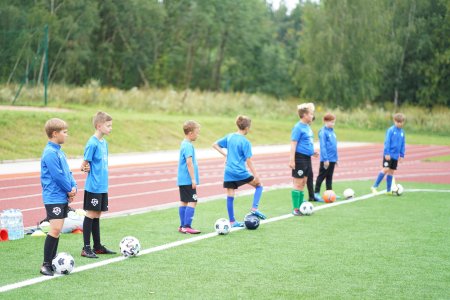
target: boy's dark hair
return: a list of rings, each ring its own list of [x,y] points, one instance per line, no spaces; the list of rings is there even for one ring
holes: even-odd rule
[[[189,134],[189,133],[194,131],[195,129],[200,127],[200,124],[195,121],[191,120],[189,120],[185,122],[183,126],[183,130],[185,135]]]
[[[54,131],[58,132],[65,129],[68,129],[68,125],[67,124],[64,120],[57,118],[53,118],[49,120],[48,120],[45,125],[44,128],[48,138],[52,138],[52,135]]]
[[[237,127],[241,130],[245,130],[245,129],[250,127],[251,125],[251,119],[248,117],[243,115],[239,115],[236,119],[236,123]]]
[[[396,113],[393,118],[395,118],[393,119],[397,122],[403,123],[404,122],[406,118],[404,114],[400,113]]]
[[[100,111],[98,112],[97,112],[93,119],[93,124],[95,129],[97,129],[97,127],[95,127],[99,124],[102,124],[109,121],[112,121],[112,117],[108,114],[105,112]]]

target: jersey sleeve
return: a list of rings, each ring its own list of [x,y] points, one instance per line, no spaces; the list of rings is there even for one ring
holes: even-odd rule
[[[404,158],[405,156],[405,150],[406,138],[404,132],[403,133],[402,144],[400,150],[400,157]]]
[[[300,129],[296,126],[292,129],[291,134],[291,141],[295,141],[298,142],[300,138],[301,133]]]
[[[91,162],[93,159],[94,154],[96,150],[97,146],[89,141],[88,142],[86,145],[84,152],[84,160],[87,161]]]
[[[218,145],[219,145],[219,147],[223,148],[227,148],[227,145],[228,135],[220,139],[215,143]]]
[[[391,128],[389,128],[386,133],[384,145],[384,155],[390,155],[390,147],[392,131]]]
[[[183,154],[182,154],[185,160],[186,159],[190,157],[193,157],[194,153],[194,149],[193,145],[189,143],[188,146],[187,144],[183,150]]]
[[[326,146],[326,142],[327,136],[323,129],[321,131],[320,129],[318,136],[319,136],[320,150],[320,154],[323,161],[327,161],[329,160]]]

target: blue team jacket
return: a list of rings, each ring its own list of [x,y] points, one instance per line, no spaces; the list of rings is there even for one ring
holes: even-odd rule
[[[67,193],[71,191],[74,186],[76,189],[76,183],[70,170],[64,153],[61,149],[61,146],[49,141],[44,149],[41,159],[41,184],[43,191],[43,200],[44,204],[61,204],[69,202]]]
[[[337,162],[338,160],[337,145],[337,140],[336,135],[333,128],[329,128],[325,126],[319,131],[320,151],[320,161],[323,162],[327,161],[332,162]]]
[[[387,130],[384,145],[384,155],[390,155],[392,159],[398,160],[400,156],[402,159],[405,155],[405,134],[402,128],[398,128],[394,125]]]

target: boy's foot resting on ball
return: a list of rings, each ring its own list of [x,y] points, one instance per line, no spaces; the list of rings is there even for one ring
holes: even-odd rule
[[[89,258],[98,258],[98,256],[92,251],[91,247],[83,247],[81,254],[81,256]]]
[[[301,211],[300,213],[299,209],[294,209],[292,212],[293,215],[296,216],[302,216]]]
[[[238,227],[244,227],[244,223],[238,222],[239,221],[235,221],[233,222],[229,222],[231,223],[231,227],[233,228]]]
[[[183,227],[182,230],[184,233],[189,234],[197,234],[201,233],[201,231],[194,229],[190,227]]]
[[[116,254],[116,252],[108,249],[103,245],[102,245],[98,248],[94,248],[95,255],[96,254]]]
[[[252,208],[251,213],[252,214],[263,220],[267,218],[266,215],[265,215],[261,212],[258,210],[253,210]]]
[[[52,276],[54,275],[54,271],[51,265],[52,264],[46,263],[44,263],[41,268],[40,271],[41,274],[47,276]]]
[[[371,188],[371,192],[374,194],[377,194],[377,188],[372,186]]]

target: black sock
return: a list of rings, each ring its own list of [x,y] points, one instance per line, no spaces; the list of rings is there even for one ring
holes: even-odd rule
[[[59,242],[59,236],[56,240],[56,242],[52,255],[52,260],[56,257],[57,253],[58,246]]]
[[[92,232],[93,224],[93,219],[86,217],[84,218],[83,227],[83,232],[84,246],[89,246],[90,248],[90,237]]]
[[[52,236],[49,234],[47,234],[46,239],[44,245],[44,264],[51,264],[52,262],[53,256],[52,256],[54,252],[57,247],[58,238],[56,238]]]
[[[99,218],[95,218],[94,220],[93,218],[92,229],[92,233],[94,245],[94,249],[99,249],[101,245],[100,242],[100,229]]]

